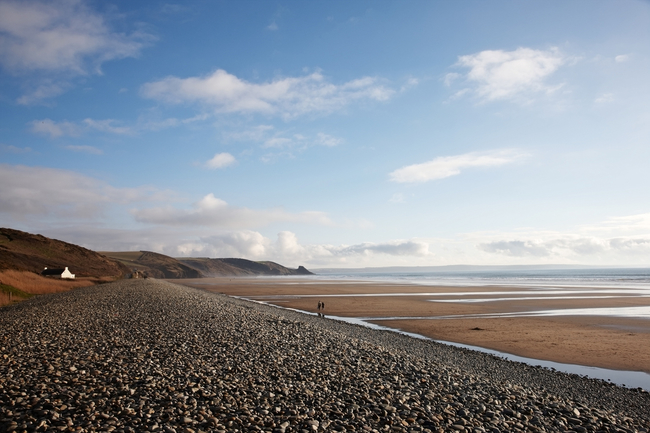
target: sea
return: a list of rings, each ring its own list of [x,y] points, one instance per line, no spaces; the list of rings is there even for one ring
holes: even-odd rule
[[[313,279],[366,280],[376,282],[453,286],[487,286],[498,285],[530,287],[546,287],[550,286],[609,287],[615,288],[626,287],[650,287],[650,267],[638,268],[565,268],[523,267],[493,267],[449,266],[433,270],[427,267],[417,268],[398,268],[336,269],[315,269]]]

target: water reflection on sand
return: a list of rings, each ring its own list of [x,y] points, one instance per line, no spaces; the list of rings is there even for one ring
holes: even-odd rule
[[[540,289],[516,290],[508,291],[487,289],[482,291],[456,292],[415,292],[315,294],[267,295],[254,296],[249,298],[261,301],[271,301],[276,304],[302,298],[335,298],[412,297],[431,298],[428,302],[470,304],[504,302],[538,301],[585,300],[604,300],[650,298],[650,286],[641,288],[620,288],[556,289]],[[599,316],[622,317],[650,319],[650,306],[637,306],[633,307],[602,307],[580,308],[544,309],[520,312],[505,312],[467,315],[444,315],[416,317],[408,316],[409,320],[428,319],[479,318],[565,316]],[[362,320],[398,320],[406,317],[371,317]]]
[[[614,317],[650,320],[650,283],[610,284],[598,287],[570,284],[566,285],[540,284],[523,287],[519,285],[509,290],[508,284],[474,286],[467,291],[450,287],[448,281],[441,287],[421,286],[422,291],[412,291],[404,292],[399,289],[405,285],[387,284],[377,288],[370,293],[315,293],[247,296],[243,298],[263,303],[278,305],[305,298],[406,298],[416,297],[423,301],[448,304],[498,305],[501,311],[484,313],[410,316],[348,317],[328,316],[328,318],[361,325],[376,329],[389,330],[419,338],[427,338],[421,335],[404,332],[382,325],[397,320],[436,320],[537,317],[580,316]],[[445,341],[445,343],[490,353],[512,360],[611,381],[620,385],[625,384],[650,390],[650,375],[642,372],[622,371],[532,359],[474,346],[469,346]],[[366,292],[368,280],[360,286],[359,292]],[[584,305],[593,305],[583,308],[580,301],[585,301]],[[648,330],[641,327],[638,332]],[[526,311],[520,311],[522,305]],[[568,301],[564,306],[561,301]]]
[[[642,388],[650,392],[650,374],[642,372],[608,369],[582,365],[570,364],[524,357],[481,347],[440,340],[434,340],[422,335],[380,325],[372,322],[377,321],[403,319],[403,317],[394,317],[376,318],[348,317],[317,314],[321,317],[362,326],[377,330],[390,331],[415,338],[435,341],[441,343],[491,354],[512,361],[525,363],[530,365],[539,366],[559,371],[612,382],[618,385],[634,388]],[[260,297],[232,296],[234,297],[273,306],[279,308],[299,312],[310,315],[318,315],[310,312],[293,308],[278,306],[276,301],[271,304],[258,298]],[[445,318],[443,317],[423,317],[420,319]],[[419,319],[410,317],[408,319]]]

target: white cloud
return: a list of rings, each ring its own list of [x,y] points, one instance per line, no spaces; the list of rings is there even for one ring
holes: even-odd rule
[[[414,77],[409,77],[406,81],[401,87],[399,91],[404,92],[412,88],[417,86],[420,82],[420,80]]]
[[[50,138],[57,138],[63,136],[77,136],[81,134],[82,128],[78,125],[68,121],[56,122],[50,119],[44,119],[40,120],[35,120],[30,123],[32,132],[42,135],[49,135]]]
[[[541,257],[550,255],[549,249],[541,242],[528,240],[524,241],[519,240],[507,241],[496,241],[479,245],[479,249],[487,252],[496,253],[519,257],[526,256]]]
[[[630,57],[628,54],[623,54],[625,55],[619,55],[615,56],[615,62],[620,63],[628,61]]]
[[[456,65],[470,69],[465,78],[474,85],[474,90],[481,99],[488,101],[502,99],[511,99],[537,92],[552,92],[559,87],[546,84],[546,80],[568,60],[555,48],[546,51],[527,48],[519,48],[513,51],[493,50],[486,50],[475,54],[460,56]],[[445,78],[445,84],[450,85],[458,76],[448,74]]]
[[[6,68],[12,71],[37,70],[45,71],[70,72],[77,74],[85,74],[92,68],[97,71],[103,62],[114,59],[137,56],[150,36],[142,34],[127,35],[110,31],[103,17],[90,10],[83,1],[70,0],[58,1],[0,1],[0,62]]]
[[[66,145],[65,148],[72,151],[91,154],[98,155],[99,155],[103,154],[103,150],[96,148],[92,146],[82,145]]]
[[[266,140],[263,145],[264,148],[282,148],[291,147],[296,144],[296,140],[291,138],[283,137],[273,137]]]
[[[356,245],[335,248],[330,251],[338,255],[358,255],[381,254],[396,256],[425,256],[429,254],[429,247],[428,243],[421,241],[395,241],[387,243],[364,243]]]
[[[343,142],[344,141],[340,138],[334,137],[330,135],[321,132],[317,134],[317,136],[316,143],[317,143],[324,146],[331,147],[337,146]]]
[[[301,245],[295,233],[288,231],[279,232],[275,241],[264,236],[257,232],[248,230],[242,230],[201,237],[199,242],[189,242],[175,252],[180,253],[184,251],[193,255],[209,255],[213,257],[243,257],[255,260],[272,260],[282,262],[302,263],[317,262],[340,262],[354,257],[365,258],[378,255],[412,257],[425,257],[430,255],[428,243],[420,241],[394,241],[383,243],[366,243],[355,245],[342,245],[338,246],[319,244]]]
[[[207,161],[206,166],[211,169],[217,169],[226,167],[235,163],[236,162],[235,157],[228,153],[216,153],[214,157]]]
[[[264,141],[268,136],[270,132],[274,130],[274,126],[270,125],[259,125],[255,127],[244,131],[236,132],[231,133],[227,135],[227,138],[238,141],[253,141],[257,142]]]
[[[650,234],[650,213],[645,213],[626,216],[611,217],[602,222],[595,224],[591,224],[580,227],[580,231],[586,233],[597,233],[600,237],[608,234],[612,237],[616,237],[625,234],[629,236],[633,235]]]
[[[65,92],[70,86],[66,83],[62,82],[54,83],[49,80],[45,80],[45,82],[41,83],[34,89],[17,99],[17,103],[21,105],[29,105],[41,102],[46,99],[52,98]]]
[[[233,207],[210,193],[194,204],[192,209],[178,209],[173,207],[138,209],[133,210],[132,214],[138,222],[172,226],[195,226],[237,228],[247,228],[266,225],[276,222],[290,222],[326,225],[330,225],[331,221],[324,213],[311,211],[296,213],[291,213],[279,208],[259,210]]]
[[[92,129],[104,132],[121,135],[129,135],[134,133],[133,129],[129,127],[119,126],[115,126],[113,125],[116,121],[113,119],[95,120],[88,118],[83,121],[86,126]]]
[[[275,21],[266,27],[268,30],[275,31],[279,28],[276,22]]]
[[[226,257],[245,258],[251,260],[270,260],[291,267],[300,265],[329,264],[353,264],[370,263],[374,260],[391,259],[405,260],[409,262],[416,259],[426,260],[432,257],[427,243],[415,240],[400,240],[381,243],[366,243],[355,245],[301,244],[296,234],[290,231],[280,231],[274,239],[267,237],[256,231],[248,230],[219,231],[210,235],[200,234],[206,230],[180,229],[171,231],[160,227],[147,227],[136,230],[110,229],[95,225],[80,224],[73,227],[48,228],[37,232],[100,251],[135,251],[142,250],[155,251],[175,257]]]
[[[147,187],[135,188],[115,188],[106,183],[93,178],[70,171],[41,167],[13,166],[0,163],[0,214],[7,214],[22,220],[28,216],[57,216],[76,219],[82,218],[93,218],[99,215],[108,204],[124,204],[165,197],[157,191]]]
[[[260,142],[263,149],[270,149],[270,153],[266,154],[263,158],[264,162],[269,162],[280,156],[292,158],[296,152],[302,152],[314,146],[334,147],[344,143],[344,139],[321,132],[311,135],[296,133],[291,134],[287,131],[276,130],[272,125],[259,125],[248,130],[226,134],[225,139],[230,140]]]
[[[171,104],[197,103],[209,106],[221,113],[261,113],[271,115],[279,115],[286,119],[309,113],[320,112],[326,113],[338,110],[355,101],[367,100],[382,101],[389,100],[395,91],[379,83],[379,78],[367,77],[350,81],[341,85],[330,84],[319,71],[306,76],[279,78],[269,82],[258,84],[246,81],[220,69],[210,75],[202,77],[179,78],[171,76],[155,82],[148,83],[142,86],[141,93],[146,97],[167,102]]]
[[[113,125],[116,121],[112,119],[97,120],[86,118],[82,124],[66,121],[57,122],[50,119],[35,120],[29,123],[32,132],[41,135],[49,135],[51,139],[67,136],[76,137],[90,130],[95,130],[108,133],[122,135],[131,135],[135,133],[134,129],[130,127]]]
[[[392,181],[402,183],[420,183],[444,178],[460,174],[462,170],[475,167],[495,167],[515,162],[525,157],[525,154],[512,150],[499,150],[488,152],[473,152],[455,156],[439,157],[424,163],[405,166],[390,173],[390,177]]]
[[[605,104],[613,101],[615,96],[611,93],[605,93],[595,99],[594,102],[597,104]]]
[[[486,252],[502,254],[515,257],[547,257],[552,256],[559,257],[574,256],[579,257],[603,254],[618,253],[637,255],[644,255],[650,253],[650,238],[613,238],[607,239],[592,237],[566,237],[557,239],[541,240],[505,240],[479,244],[478,248]]]
[[[462,76],[461,75],[457,73],[455,73],[451,72],[453,73],[447,73],[444,78],[444,84],[449,87],[450,86],[452,85],[454,81],[455,81]]]
[[[30,153],[33,151],[30,147],[27,147],[21,148],[11,145],[0,144],[0,152],[7,153],[19,154]]]
[[[247,230],[230,232],[219,235],[208,236],[200,238],[200,242],[194,249],[205,249],[206,244],[214,256],[221,257],[233,257],[262,258],[266,257],[269,248],[271,244],[270,240],[266,238],[258,232]]]

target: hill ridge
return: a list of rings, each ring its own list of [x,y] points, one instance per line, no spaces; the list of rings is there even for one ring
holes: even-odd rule
[[[51,268],[60,268],[69,267],[71,271],[79,277],[121,277],[129,274],[129,269],[122,264],[110,258],[89,249],[63,241],[49,238],[39,234],[33,234],[9,228],[0,228],[0,269],[27,271],[39,273],[46,267]]]

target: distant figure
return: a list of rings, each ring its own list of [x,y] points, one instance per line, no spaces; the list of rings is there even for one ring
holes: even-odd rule
[[[319,300],[318,305],[318,310],[320,311],[321,310],[321,306],[322,304]]]
[[[323,309],[324,311],[325,306],[324,302],[321,302],[321,309]]]

